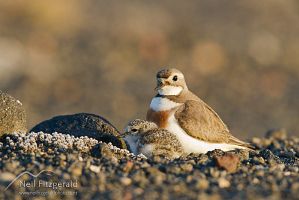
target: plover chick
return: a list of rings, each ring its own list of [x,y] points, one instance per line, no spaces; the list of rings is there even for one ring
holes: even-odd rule
[[[151,157],[157,155],[162,155],[167,157],[171,159],[176,158],[182,155],[183,151],[182,147],[179,141],[175,135],[164,129],[160,129],[155,123],[144,120],[138,119],[130,121],[125,129],[125,133],[122,136],[129,146],[130,150],[136,155],[141,153],[147,157]]]

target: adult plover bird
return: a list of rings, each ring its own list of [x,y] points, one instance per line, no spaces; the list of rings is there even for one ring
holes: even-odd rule
[[[202,100],[190,91],[189,91],[185,81],[184,76],[178,69],[163,69],[157,73],[157,85],[156,89],[158,94],[152,99],[147,115],[147,120],[154,122],[161,128],[167,129],[167,130],[176,135],[183,147],[185,153],[204,153],[216,149],[220,149],[224,151],[227,151],[235,149],[249,149],[250,145],[238,139],[232,135],[227,127],[216,112]]]
[[[175,135],[164,129],[160,129],[155,123],[144,120],[139,119],[135,119],[128,123],[127,127],[125,128],[125,132],[122,136],[125,141],[126,141],[128,145],[130,150],[136,155],[143,153],[147,157],[151,157],[155,155],[162,155],[167,157],[171,159],[176,158],[182,155],[183,149],[179,141]]]

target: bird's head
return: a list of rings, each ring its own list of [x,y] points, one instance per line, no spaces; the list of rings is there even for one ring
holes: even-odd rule
[[[148,121],[140,119],[135,119],[131,121],[127,124],[124,135],[138,135],[146,132],[153,129],[158,128],[158,126],[153,122]]]
[[[156,89],[159,94],[159,95],[164,96],[172,95],[176,96],[180,95],[183,91],[184,90],[188,90],[183,73],[176,69],[172,68],[173,69],[164,69],[158,72],[156,77],[157,79],[157,85],[155,89]]]

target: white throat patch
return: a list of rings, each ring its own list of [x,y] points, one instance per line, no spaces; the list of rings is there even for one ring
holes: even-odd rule
[[[167,85],[158,90],[158,93],[161,95],[178,95],[182,92],[183,88],[179,86],[171,86]]]
[[[133,154],[134,153],[136,156],[138,153],[138,141],[140,137],[136,135],[128,135],[123,138],[127,143],[128,143],[130,148]]]

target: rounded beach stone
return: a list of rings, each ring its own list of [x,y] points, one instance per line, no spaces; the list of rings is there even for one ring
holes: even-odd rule
[[[108,120],[100,116],[94,114],[84,113],[76,113],[78,114],[56,116],[51,119],[42,122],[32,128],[30,132],[39,132],[52,133],[56,132],[60,133],[67,134],[77,137],[85,136],[96,139],[103,142],[107,143],[111,142],[115,146],[122,148],[126,148],[125,143],[121,140],[119,138],[120,133]]]
[[[25,110],[22,105],[22,103],[11,96],[1,91],[0,92],[0,136],[4,134],[9,134],[15,132],[25,132],[27,131],[26,124],[26,114]]]

